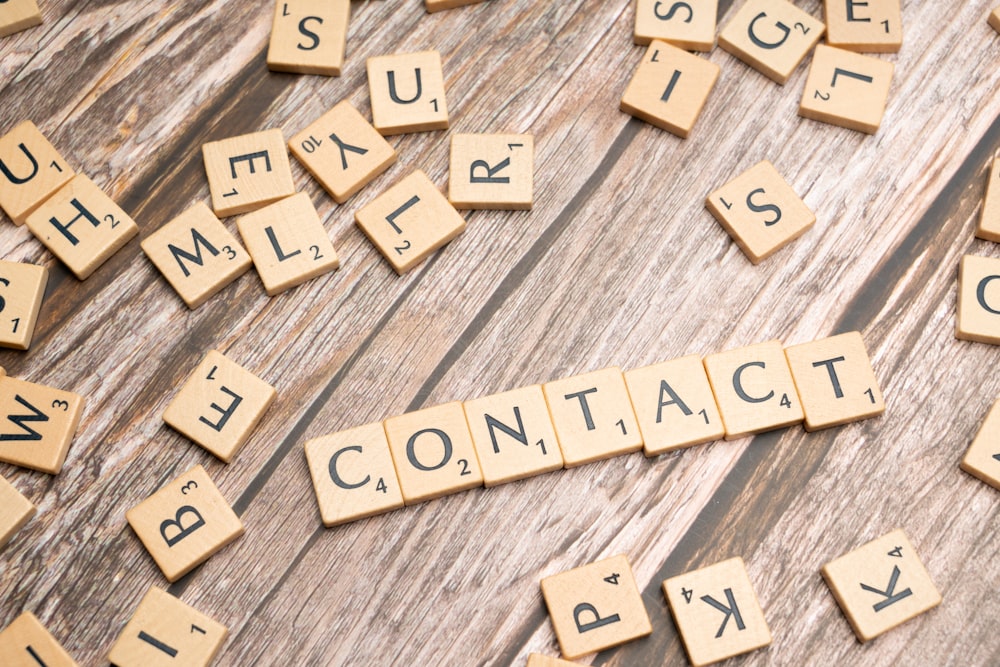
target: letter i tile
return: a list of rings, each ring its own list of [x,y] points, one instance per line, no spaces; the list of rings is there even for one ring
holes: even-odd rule
[[[737,557],[663,581],[663,590],[691,661],[697,667],[710,664],[767,646],[771,643],[771,635],[742,559]]]
[[[77,667],[77,664],[52,635],[31,612],[25,611],[0,633],[0,665],[7,667]]]
[[[231,542],[242,535],[244,530],[240,521],[202,466],[198,465],[180,476],[126,513],[127,520],[168,581],[173,582],[186,574]]]
[[[905,534],[900,528],[822,566],[822,574],[860,642],[866,642],[941,603],[941,596]]]
[[[620,555],[542,579],[541,589],[563,656],[572,659],[647,636],[652,632],[650,620],[626,556]]]

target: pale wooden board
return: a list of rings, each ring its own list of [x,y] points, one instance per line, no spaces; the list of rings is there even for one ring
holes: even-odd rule
[[[737,555],[744,557],[775,642],[733,664],[989,664],[1000,661],[999,600],[983,578],[996,575],[998,492],[957,468],[1000,388],[1000,348],[954,339],[958,261],[964,253],[1000,257],[1000,248],[973,237],[989,166],[1000,147],[999,38],[987,22],[989,2],[902,3],[906,40],[899,54],[877,56],[896,65],[885,116],[874,137],[797,117],[806,67],[780,88],[717,48],[708,56],[723,72],[690,138],[682,141],[616,110],[644,49],[631,45],[634,14],[625,0],[554,3],[498,0],[428,15],[422,3],[355,3],[340,79],[268,73],[264,62],[274,5],[235,2],[107,5],[50,0],[42,26],[0,41],[0,132],[30,117],[71,165],[82,167],[138,223],[143,237],[209,194],[199,147],[208,141],[279,126],[289,138],[345,97],[369,119],[365,57],[433,49],[441,51],[453,130],[389,138],[400,161],[339,208],[297,163],[291,166],[296,187],[309,193],[342,259],[342,269],[271,299],[246,275],[191,313],[133,242],[81,284],[22,229],[0,220],[2,259],[46,264],[51,279],[30,352],[0,351],[0,365],[14,376],[87,395],[89,408],[59,477],[0,467],[40,510],[0,555],[0,626],[30,608],[81,664],[100,663],[148,587],[164,579],[124,521],[124,511],[201,462],[248,526],[246,535],[171,589],[231,630],[215,665],[347,662],[369,665],[392,655],[398,664],[523,664],[529,652],[558,653],[537,587],[541,577],[626,552],[652,615],[653,635],[593,659],[602,664],[685,664],[660,588],[663,579]],[[755,438],[700,446],[648,460],[640,452],[488,489],[473,490],[328,530],[321,523],[302,447],[305,440],[437,404],[479,397],[615,365],[627,370],[689,354],[707,354],[775,338],[790,346],[851,330],[861,331],[888,407],[881,417],[808,435],[798,427]],[[535,136],[535,198],[532,212],[473,212],[466,232],[403,278],[396,275],[353,223],[353,212],[417,167],[445,184],[450,132],[527,132]],[[945,598],[941,606],[861,647],[818,573],[821,564],[902,525]],[[272,377],[280,396],[236,461],[227,467],[160,423],[172,392],[213,347]],[[771,160],[818,218],[816,227],[773,259],[754,268],[702,206],[710,190],[763,159]],[[730,20],[736,3],[720,2],[720,26]],[[821,17],[818,0],[795,4]]]

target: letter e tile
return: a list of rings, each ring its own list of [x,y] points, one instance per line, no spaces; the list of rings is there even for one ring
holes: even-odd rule
[[[827,29],[827,42],[832,46],[859,52],[898,52],[902,44],[902,26],[900,0],[825,0],[824,4]]]
[[[226,217],[250,211],[295,193],[286,145],[280,128],[242,135],[204,144],[202,152],[211,194],[213,210],[218,217]]]

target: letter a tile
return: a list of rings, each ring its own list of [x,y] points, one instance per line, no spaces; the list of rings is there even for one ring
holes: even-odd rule
[[[195,309],[247,271],[253,265],[249,254],[203,202],[199,202],[141,241],[141,248],[190,308]]]
[[[620,104],[621,110],[642,120],[683,138],[689,135],[720,73],[718,65],[660,40],[653,40],[627,87]]]
[[[827,42],[832,46],[859,52],[898,52],[902,44],[902,28],[900,0],[825,0],[825,17],[828,31]]]
[[[822,36],[825,28],[824,24],[786,0],[749,0],[719,33],[719,46],[779,84],[785,84],[796,68]]]
[[[74,171],[31,121],[23,121],[0,139],[0,206],[17,226],[23,224],[28,215],[65,184],[75,175]],[[9,0],[8,4],[0,5],[0,36],[3,35],[3,15],[7,8],[18,5],[34,4],[34,0]]]
[[[226,217],[250,211],[295,193],[295,189],[284,139],[280,128],[242,135],[204,144],[202,148],[204,161],[211,194],[213,210],[218,217]]]
[[[816,48],[806,82],[799,110],[800,116],[867,133],[874,134],[880,126],[885,110],[891,85],[894,68],[894,64],[879,59],[820,44]]]
[[[742,559],[737,557],[663,581],[663,590],[691,662],[697,667],[714,663],[767,646],[771,643],[771,634]]]
[[[173,582],[186,574],[243,534],[244,530],[240,521],[202,466],[197,465],[125,513],[127,520],[168,581]]]
[[[118,667],[207,667],[213,660],[228,636],[227,628],[204,614],[187,605],[168,593],[154,586],[150,588],[133,615],[122,631],[110,652],[108,660]]]
[[[268,68],[273,71],[339,76],[344,61],[351,0],[277,0],[267,56]]]
[[[0,663],[6,667],[77,667],[77,663],[72,658],[32,613],[26,610],[0,633]]]
[[[406,133],[445,129],[449,127],[449,121],[440,54],[436,50],[423,52],[372,57],[367,60],[367,70],[373,121],[374,127],[385,136]]]
[[[0,476],[0,550],[4,547],[10,540],[36,513],[36,507],[2,476]]]
[[[866,642],[941,603],[941,597],[913,547],[902,530],[898,529],[822,566],[822,574],[860,642]]]
[[[815,223],[815,216],[770,162],[765,160],[752,167],[706,197],[706,206],[753,264],[757,264],[809,230]]]
[[[80,395],[4,376],[0,381],[0,461],[52,474],[60,472],[82,417],[84,400]]]
[[[48,279],[48,270],[42,266],[18,262],[0,261],[0,299],[4,305],[0,309],[0,347],[5,347],[22,350],[29,348]]]
[[[687,0],[683,2],[666,2],[662,0],[636,0],[634,42],[639,45],[647,45],[654,39],[664,41],[683,49],[706,52],[711,51],[715,44],[715,34],[718,9],[718,0]]]
[[[1000,399],[994,403],[962,461],[960,465],[961,469],[1000,491]]]
[[[501,134],[454,134],[451,141],[449,187],[449,200],[457,209],[529,210],[533,200],[533,135]]]
[[[305,444],[305,453],[324,525],[329,527],[375,515],[403,507],[403,499],[382,423],[374,423],[309,440]]]
[[[169,425],[226,463],[230,462],[246,442],[268,408],[277,396],[272,386],[215,350],[208,353],[164,411],[164,421]]]
[[[626,556],[619,555],[542,579],[541,589],[563,656],[572,659],[650,635],[652,631],[650,620]]]
[[[26,224],[34,236],[65,264],[80,280],[84,280],[127,243],[139,233],[135,222],[91,180],[83,174],[78,174],[27,217]]]
[[[1000,259],[967,255],[962,258],[960,266],[957,311],[956,337],[960,339],[993,344],[1000,344]]]

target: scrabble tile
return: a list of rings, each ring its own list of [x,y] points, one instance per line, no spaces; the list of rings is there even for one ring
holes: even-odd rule
[[[726,439],[730,440],[803,422],[804,415],[781,344],[777,341],[770,341],[707,356],[704,363],[726,431]]]
[[[212,349],[205,357],[167,407],[163,416],[166,423],[223,461],[228,463],[242,447],[276,397],[276,389],[219,352]]]
[[[636,0],[635,12],[634,43],[640,45],[647,45],[655,39],[669,43],[686,50],[703,51],[708,52],[714,48],[716,23],[718,10],[718,0],[686,0],[682,2],[671,0]]]
[[[415,267],[433,252],[445,245],[465,230],[465,221],[423,171],[417,170],[397,183],[364,207],[356,212],[355,218],[358,225],[369,239],[379,250],[400,276]]]
[[[434,12],[483,2],[485,0],[425,0],[425,7],[428,12]]]
[[[902,530],[898,529],[822,566],[822,574],[859,640],[864,643],[941,603],[941,597],[913,547]]]
[[[577,667],[578,663],[574,663],[556,658],[543,655],[541,654],[533,653],[528,655],[527,667]]]
[[[825,28],[824,24],[786,0],[748,0],[719,34],[719,46],[770,79],[783,85],[821,37]]]
[[[43,23],[42,18],[36,0],[4,0],[4,4],[0,5],[0,38]]]
[[[74,393],[24,381],[9,377],[0,378],[0,461],[52,474],[58,474],[61,470],[71,442],[77,431],[83,412],[84,398]]]
[[[461,403],[451,402],[384,420],[384,426],[405,504],[410,505],[483,485],[483,477]]]
[[[125,513],[127,520],[168,581],[173,582],[186,574],[243,534],[244,530],[240,521],[202,466],[198,465],[186,472]]]
[[[882,121],[890,89],[894,65],[882,60],[819,44],[815,50],[799,109],[800,116],[871,134],[876,132]]]
[[[45,267],[32,264],[6,261],[0,260],[0,347],[24,350],[29,348],[48,279],[48,271]]]
[[[350,0],[277,0],[267,56],[267,67],[272,71],[339,76],[344,62],[350,11]]]
[[[2,476],[0,476],[0,550],[4,547],[10,540],[36,513],[36,507]]]
[[[449,200],[457,209],[529,210],[533,201],[533,136],[521,134],[454,134],[451,139],[449,189]]]
[[[222,218],[251,211],[295,193],[287,151],[281,129],[272,129],[233,137],[203,145],[202,150],[215,214]]]
[[[605,369],[547,383],[543,387],[551,418],[562,450],[565,468],[574,467],[594,461],[636,451],[642,448],[643,442],[621,370],[615,366]]]
[[[812,431],[873,417],[882,413],[885,405],[860,332],[847,333],[785,348],[785,354],[805,416],[805,430]]]
[[[227,638],[228,631],[226,627],[153,585],[148,591],[111,649],[108,660],[118,667],[207,667],[213,660]]]
[[[720,415],[701,359],[697,354],[625,372],[624,376],[644,444],[644,453],[650,457],[681,448],[721,439],[725,433]]]
[[[830,45],[853,51],[870,52],[898,52],[902,44],[902,28],[900,0],[825,0],[825,17],[828,31],[827,41]]]
[[[274,296],[314,278],[339,268],[339,258],[307,193],[299,193],[241,217],[237,222],[238,229],[268,295]]]
[[[542,579],[541,589],[563,656],[572,659],[650,635],[652,631],[650,620],[626,556],[619,555]]]
[[[7,667],[77,667],[77,663],[71,657],[33,614],[29,611],[25,611],[0,633],[0,663]]]
[[[384,136],[414,132],[447,129],[449,122],[440,54],[435,50],[414,53],[380,56],[368,58],[367,68],[373,123],[374,127]]]
[[[1000,242],[1000,184],[995,184],[1000,178],[1000,158],[993,160],[988,179],[983,204],[975,235],[979,238],[995,242]]]
[[[771,634],[742,559],[736,557],[671,578],[663,582],[663,590],[691,662],[697,667],[710,664],[768,646],[771,642]]]
[[[333,198],[337,203],[343,203],[368,183],[391,166],[397,159],[394,149],[370,123],[347,101],[342,101],[288,141],[292,153]]]
[[[997,32],[1000,32],[1000,7],[992,11],[988,18],[988,22],[990,26],[994,28]]]
[[[88,277],[138,233],[137,224],[87,176],[79,173],[28,216],[25,222],[33,235],[55,255],[82,281]]]
[[[74,176],[75,172],[31,121],[23,121],[0,139],[0,206],[16,225],[21,225],[33,211]],[[14,7],[25,4],[34,4],[34,0],[9,0],[3,7]],[[6,11],[0,7],[0,16]],[[4,20],[0,17],[0,26]]]
[[[689,135],[720,73],[718,65],[659,40],[653,40],[628,85],[620,103],[621,110],[642,120],[683,138]]]
[[[770,162],[765,160],[752,167],[706,197],[706,206],[754,265],[759,263],[804,233],[815,224],[815,216]]]
[[[463,406],[483,474],[485,486],[490,487],[563,468],[562,454],[541,386],[533,385],[465,402]]]
[[[956,337],[960,339],[995,344],[1000,344],[1000,259],[967,255],[961,259],[959,275],[959,284],[957,306]]]
[[[960,465],[961,469],[1000,491],[1000,399],[994,403],[962,461]]]
[[[253,263],[249,255],[204,202],[198,202],[142,241],[140,247],[191,309],[195,309],[247,271]]]
[[[310,440],[305,443],[305,453],[324,525],[330,527],[403,507],[403,499],[386,436],[382,423],[374,423]]]

